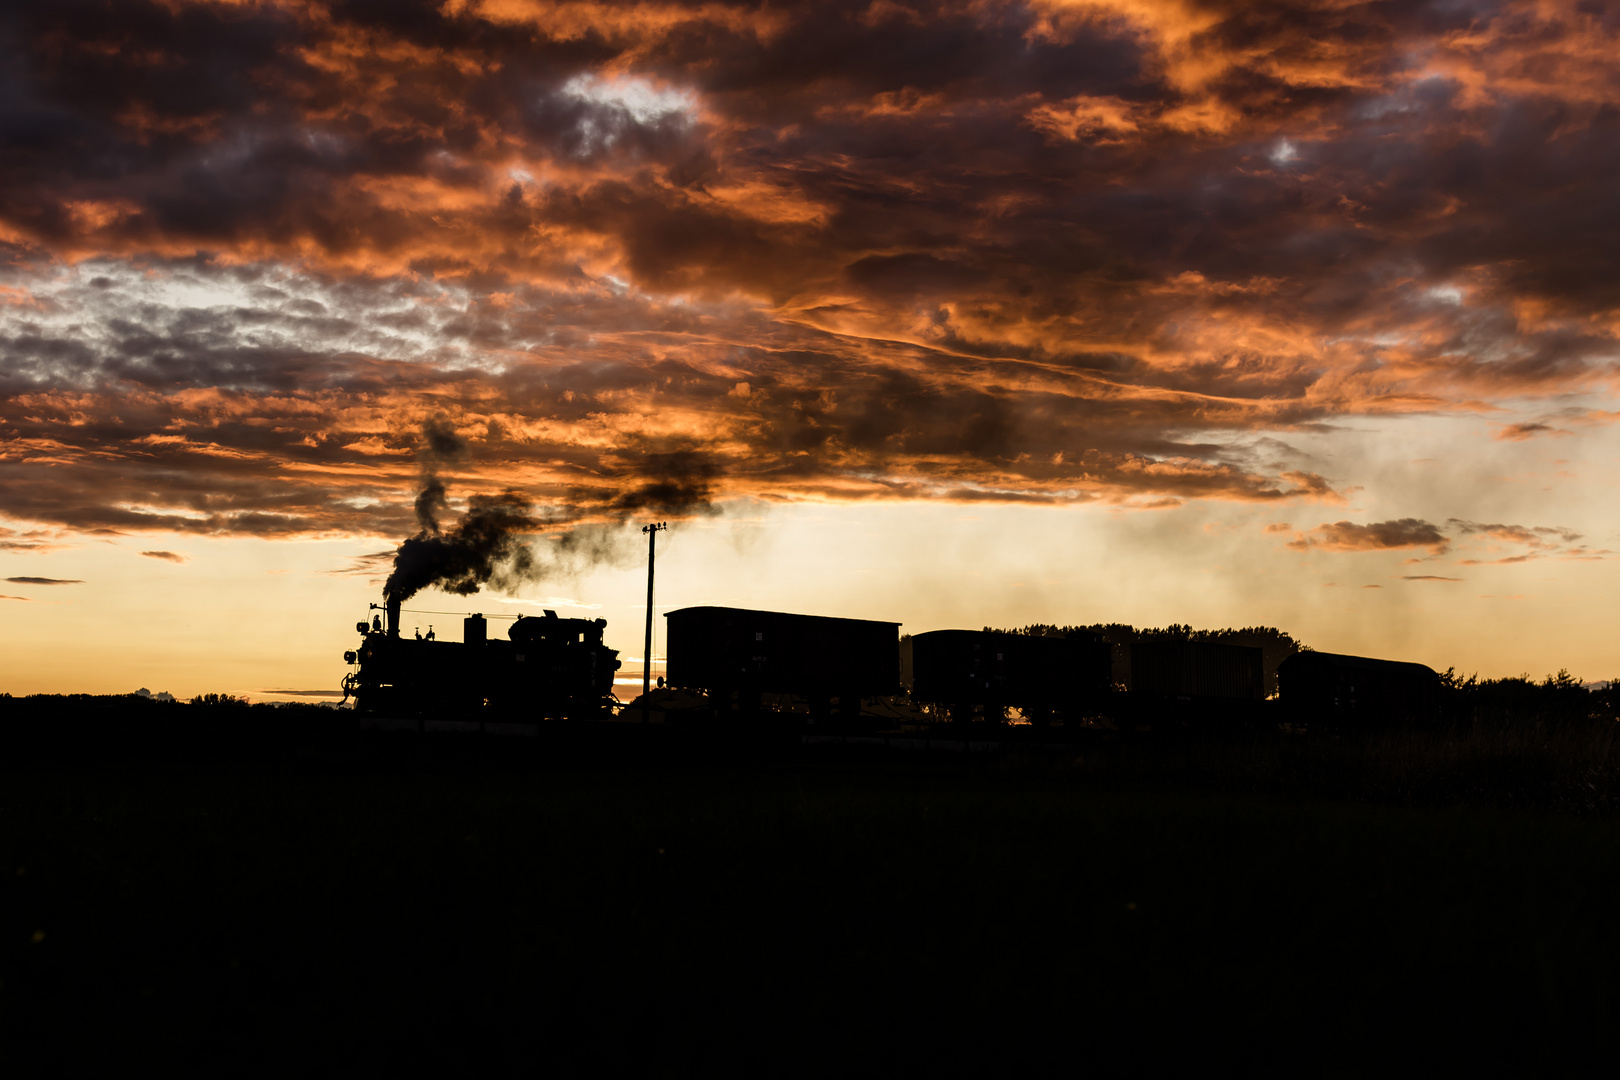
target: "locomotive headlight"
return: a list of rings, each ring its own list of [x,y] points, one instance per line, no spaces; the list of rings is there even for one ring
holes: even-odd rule
[[[355,651],[349,650],[351,651],[345,651],[344,656],[345,663],[352,664],[356,663],[357,658]]]

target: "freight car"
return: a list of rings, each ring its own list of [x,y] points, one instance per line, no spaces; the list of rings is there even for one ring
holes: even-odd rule
[[[613,674],[620,666],[617,652],[602,645],[605,620],[563,619],[547,609],[542,618],[519,618],[508,630],[507,641],[492,640],[482,614],[466,617],[462,642],[405,639],[399,635],[399,604],[390,603],[386,628],[376,619],[356,624],[363,638],[359,649],[345,654],[345,661],[359,667],[344,678],[343,688],[362,716],[461,719],[487,718],[522,723],[600,715],[610,706]]]
[[[1306,650],[1289,657],[1278,667],[1279,695],[1288,718],[1300,723],[1354,724],[1361,726],[1432,720],[1439,711],[1442,689],[1439,675],[1426,665]]]
[[[999,721],[1009,707],[1017,708],[1037,727],[1055,720],[1075,719],[1102,706],[1111,691],[1111,647],[1096,634],[1079,630],[1061,639],[990,631],[940,630],[912,636],[913,702],[943,708],[951,719]]]
[[[1185,640],[1131,643],[1130,652],[1129,713],[1136,720],[1174,719],[1196,723],[1208,721],[1251,721],[1258,718],[1264,695],[1263,651],[1259,648]]]
[[[851,723],[860,714],[861,699],[896,694],[899,689],[899,623],[806,615],[715,606],[698,606],[666,613],[668,653],[666,682],[672,686],[705,691],[719,714],[749,714],[757,711],[763,694],[793,695],[807,699],[813,720],[835,715]]]

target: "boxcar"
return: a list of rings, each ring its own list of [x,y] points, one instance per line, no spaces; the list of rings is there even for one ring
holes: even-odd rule
[[[718,707],[746,708],[762,694],[790,694],[806,698],[816,712],[837,697],[841,713],[858,714],[860,699],[898,693],[899,672],[898,623],[702,605],[666,613],[668,640],[667,681],[674,686],[705,690]]]
[[[1263,652],[1260,648],[1191,641],[1139,642],[1130,645],[1131,691],[1137,697],[1167,699],[1178,698],[1229,701],[1261,701],[1264,696]]]
[[[1301,721],[1352,722],[1366,724],[1414,721],[1432,718],[1438,711],[1442,686],[1438,674],[1423,664],[1311,651],[1289,656],[1278,668],[1279,695],[1289,717]]]
[[[982,712],[988,719],[1006,707],[1017,707],[1037,725],[1062,716],[1081,714],[1100,703],[1111,687],[1111,650],[1100,636],[1083,632],[1064,638],[1031,636],[988,631],[940,630],[912,636],[913,701],[947,707],[958,717]]]

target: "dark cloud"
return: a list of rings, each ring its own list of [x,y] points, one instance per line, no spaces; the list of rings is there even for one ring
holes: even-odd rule
[[[160,550],[140,551],[141,556],[177,563],[184,563],[188,560],[188,556],[178,553]]]
[[[1363,525],[1345,521],[1322,525],[1307,532],[1297,533],[1287,546],[1298,551],[1318,550],[1348,552],[1397,550],[1418,547],[1427,549],[1430,556],[1440,557],[1450,550],[1453,540],[1436,525],[1420,519],[1407,518]],[[1590,552],[1585,545],[1574,545],[1582,534],[1564,527],[1528,526],[1450,519],[1445,525],[1470,546],[1498,553],[1504,544],[1531,549],[1492,558],[1471,557],[1458,560],[1458,565],[1513,565],[1548,556],[1590,559],[1604,558],[1609,552]],[[1461,580],[1416,574],[1407,580]],[[1415,558],[1406,560],[1410,563],[1424,561]]]
[[[1330,551],[1365,551],[1394,550],[1416,547],[1426,548],[1434,555],[1443,554],[1448,548],[1449,540],[1434,524],[1418,519],[1404,518],[1396,520],[1363,525],[1345,521],[1321,525],[1290,542],[1288,547],[1303,551],[1318,548]]]
[[[1146,506],[1187,499],[1337,502],[1341,479],[1243,449],[1253,432],[1306,428],[1345,414],[1434,411],[1583,390],[1611,374],[1620,281],[1620,89],[1612,75],[1618,28],[1586,8],[1478,2],[1139,5],[1018,3],[728,5],[189,2],[64,0],[0,13],[0,513],[77,529],[263,535],[430,532],[459,512],[448,477],[483,492],[513,489],[570,521],[697,513],[735,496],[1117,502]],[[1303,543],[1340,550],[1444,544],[1355,531],[1315,529]],[[1507,440],[1560,433],[1545,421],[1501,426]]]
[[[32,576],[17,576],[4,579],[9,583],[47,586],[79,584],[85,583],[78,579],[60,579]]]
[[[1459,582],[1465,579],[1432,575],[1405,575],[1402,580],[1415,581]]]

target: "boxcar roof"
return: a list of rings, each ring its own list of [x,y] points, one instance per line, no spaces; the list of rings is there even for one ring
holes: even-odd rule
[[[865,625],[898,627],[902,624],[897,622],[814,615],[808,615],[761,609],[747,609],[723,606],[707,605],[701,605],[674,610],[664,613],[666,618],[692,613],[707,612],[728,612],[743,615],[782,617],[833,622],[867,624]]]
[[[1432,675],[1436,674],[1431,667],[1413,662],[1397,661],[1315,651],[1306,651],[1293,654],[1283,660],[1280,666],[1293,664],[1299,662],[1324,664],[1328,666],[1343,668],[1378,669],[1417,669]]]

